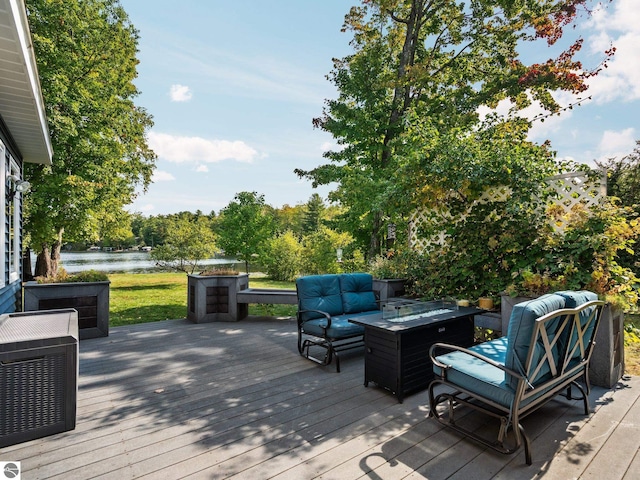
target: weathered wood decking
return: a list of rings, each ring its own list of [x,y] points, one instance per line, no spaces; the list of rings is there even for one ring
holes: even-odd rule
[[[509,479],[543,478],[564,480],[573,478],[640,479],[640,377],[625,378],[613,391],[595,387],[591,396],[595,414],[584,418],[579,401],[554,400],[523,422],[533,440],[533,466],[525,466],[523,452],[510,456],[493,453],[440,427],[434,420],[427,418],[427,392],[411,395],[400,405],[392,395],[376,387],[363,387],[363,356],[355,352],[342,360],[342,373],[335,373],[335,366],[321,367],[297,355],[295,320],[251,317],[239,323],[192,324],[180,319],[111,329],[110,337],[81,341],[78,423],[76,430],[1,449],[0,460],[22,461],[23,479],[51,478],[70,479],[186,478],[291,479]]]

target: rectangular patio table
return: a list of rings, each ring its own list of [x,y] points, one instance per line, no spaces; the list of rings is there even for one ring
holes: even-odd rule
[[[349,321],[364,327],[365,365],[364,386],[372,382],[391,391],[401,404],[406,394],[426,389],[433,378],[432,364],[428,354],[431,345],[437,342],[448,343],[465,347],[472,346],[474,339],[474,315],[484,312],[484,310],[472,307],[456,307],[455,303],[419,302],[403,300],[399,306],[386,305],[380,313],[371,315],[350,318]],[[392,314],[395,307],[396,313]]]

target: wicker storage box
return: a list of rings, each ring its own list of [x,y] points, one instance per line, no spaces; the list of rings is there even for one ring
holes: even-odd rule
[[[78,320],[76,310],[54,310],[4,315],[0,317],[0,448],[75,428],[78,369]]]

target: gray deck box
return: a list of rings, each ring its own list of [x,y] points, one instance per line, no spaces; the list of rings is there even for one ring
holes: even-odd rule
[[[69,430],[75,429],[78,374],[78,316],[74,309],[32,312],[4,315],[0,317],[0,448]]]

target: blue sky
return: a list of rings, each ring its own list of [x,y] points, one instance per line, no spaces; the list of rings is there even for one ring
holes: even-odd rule
[[[294,168],[310,169],[325,162],[321,154],[334,145],[331,136],[312,127],[312,119],[321,114],[324,100],[337,96],[334,87],[325,77],[332,68],[331,58],[350,54],[350,34],[340,32],[344,16],[356,0],[180,0],[120,0],[140,34],[137,104],[146,108],[156,122],[149,134],[149,143],[159,156],[153,183],[128,209],[148,215],[200,210],[206,213],[224,208],[239,191],[254,191],[264,195],[267,203],[275,207],[305,203],[315,191],[325,198],[329,188],[313,189],[309,182],[299,179],[293,172]],[[582,21],[577,32],[586,39],[582,52],[585,66],[593,66],[612,42],[618,51],[607,69],[590,81],[590,102],[535,125],[529,138],[540,143],[549,139],[560,158],[568,157],[583,162],[631,153],[640,134],[640,80],[640,11],[636,0],[615,0],[607,8]],[[542,47],[531,53],[543,62],[552,55]],[[576,98],[562,93],[556,97],[566,106]],[[536,106],[528,114],[536,116]]]

